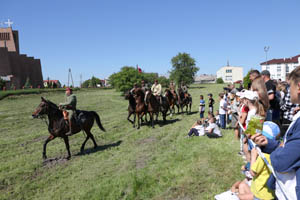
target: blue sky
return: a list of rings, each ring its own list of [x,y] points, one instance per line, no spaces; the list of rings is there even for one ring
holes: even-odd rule
[[[281,58],[294,56],[300,54],[300,0],[251,0],[246,1],[240,0],[128,0],[32,0],[21,1],[14,0],[7,1],[3,0],[1,4],[0,21],[10,19],[14,22],[13,28],[19,30],[20,44],[20,52],[41,59],[43,78],[58,79],[65,85],[68,77],[68,68],[72,69],[73,76],[76,86],[79,82],[81,73],[84,81],[93,75],[100,78],[106,78],[111,74],[119,71],[122,66],[134,66],[139,65],[144,71],[165,74],[171,69],[170,59],[179,52],[187,52],[197,61],[197,65],[201,70],[197,73],[215,74],[219,67],[227,64],[227,59],[231,65],[244,67],[244,74],[251,68],[259,68],[259,63],[265,60],[264,46],[270,46],[268,58]]]

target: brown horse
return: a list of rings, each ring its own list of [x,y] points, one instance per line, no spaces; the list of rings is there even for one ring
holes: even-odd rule
[[[136,107],[135,111],[133,127],[135,127],[136,119],[136,115],[138,119],[137,121],[138,125],[137,129],[139,129],[141,124],[142,117],[145,115],[146,116],[147,111],[147,106],[146,106],[144,101],[145,99],[145,95],[142,89],[140,88],[139,88],[135,90],[135,95],[134,95],[136,102]],[[147,117],[146,117],[146,121],[147,121]]]
[[[177,106],[178,112],[179,114],[179,106],[177,102],[177,100],[178,98],[176,93],[173,94],[169,89],[166,89],[165,92],[165,96],[167,100],[170,107],[170,113],[172,114],[170,114],[172,118],[173,112],[175,115],[175,105]]]
[[[130,120],[130,117],[133,113],[135,116],[136,105],[136,101],[133,94],[129,91],[125,94],[125,99],[129,101],[128,110],[128,115],[127,120],[133,124],[134,124],[134,121]]]
[[[183,108],[186,107],[186,113],[188,113],[188,109],[189,107],[189,112],[191,112],[192,100],[192,96],[191,98],[190,94],[186,93],[185,94],[181,88],[178,88],[179,101],[179,105],[181,109],[181,112],[183,112]]]
[[[46,115],[48,116],[48,130],[50,135],[45,141],[43,147],[43,158],[45,159],[47,158],[46,153],[46,149],[47,143],[51,141],[57,137],[63,138],[65,143],[68,154],[67,159],[71,158],[71,153],[70,153],[68,136],[64,135],[69,131],[69,126],[63,116],[62,110],[60,110],[58,106],[50,101],[45,99],[41,96],[41,102],[35,111],[32,115],[33,118],[37,118]],[[86,138],[81,147],[81,152],[83,152],[86,143],[89,138],[91,138],[94,144],[94,148],[96,148],[97,144],[90,130],[91,130],[95,119],[99,128],[103,131],[105,130],[101,123],[99,115],[93,111],[85,111],[77,110],[78,119],[76,124],[74,118],[71,119],[75,122],[72,123],[72,133],[74,134],[79,132],[82,130],[87,134]]]
[[[156,97],[153,95],[151,90],[147,90],[146,93],[146,98],[145,96],[147,106],[147,110],[150,116],[150,125],[151,125],[153,129],[154,127],[154,122],[153,117],[154,119],[154,113],[156,116],[156,121],[158,121],[158,117],[160,109],[160,104]]]

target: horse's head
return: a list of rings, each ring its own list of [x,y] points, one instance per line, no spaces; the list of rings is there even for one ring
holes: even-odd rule
[[[134,96],[129,92],[131,91],[127,91],[124,96],[126,100],[129,100],[131,96]]]
[[[165,89],[165,93],[164,96],[169,97],[170,95],[170,98],[172,94],[170,90],[169,89]]]
[[[49,114],[51,108],[54,109],[52,108],[58,109],[58,108],[55,104],[50,101],[47,100],[42,97],[41,98],[41,102],[33,113],[32,116],[34,118],[38,118],[40,116],[44,115]]]

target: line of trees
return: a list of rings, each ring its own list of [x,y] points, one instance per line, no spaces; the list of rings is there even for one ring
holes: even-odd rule
[[[160,76],[156,73],[148,73],[140,72],[134,67],[130,66],[126,66],[122,67],[120,71],[111,75],[109,78],[109,83],[115,88],[119,91],[125,92],[131,89],[135,83],[141,83],[142,80],[144,80],[146,84],[150,85],[154,83],[154,80],[158,80],[160,84],[164,87],[168,87],[172,79],[178,86],[182,82],[187,83],[185,84],[190,84],[194,82],[194,77],[199,69],[196,65],[196,60],[186,53],[180,53],[171,59],[172,66],[172,70],[170,72],[170,79],[163,76]]]

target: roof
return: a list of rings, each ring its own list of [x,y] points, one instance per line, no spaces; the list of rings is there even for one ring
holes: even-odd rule
[[[216,79],[216,75],[212,75],[204,74],[199,76],[198,76],[193,79],[196,81],[204,81],[202,80],[210,81],[214,81]]]
[[[260,64],[261,65],[271,64],[275,64],[290,63],[298,63],[298,58],[300,57],[300,53],[299,55],[289,58],[285,58],[275,59],[269,60]]]
[[[48,82],[49,81],[50,82],[59,83],[59,80],[45,80],[42,82]]]

